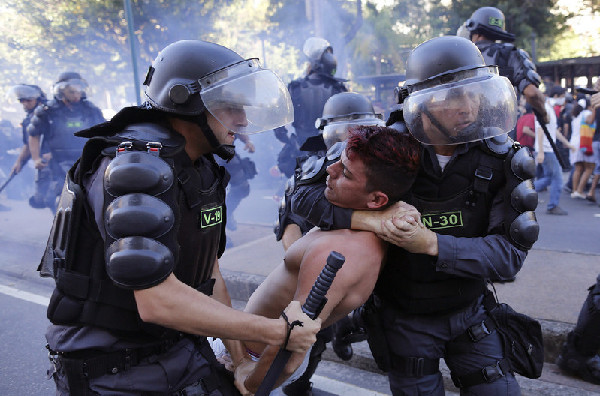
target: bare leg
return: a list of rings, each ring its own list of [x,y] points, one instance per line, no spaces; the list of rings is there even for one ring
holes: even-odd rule
[[[584,163],[584,171],[579,181],[579,184],[577,188],[577,192],[581,194],[583,194],[585,188],[588,180],[592,173],[595,167],[595,163],[586,163],[588,162]]]
[[[600,179],[600,174],[596,174],[598,175],[594,175],[592,181],[590,189],[587,195],[587,196],[592,198],[595,199],[595,194],[596,188]]]

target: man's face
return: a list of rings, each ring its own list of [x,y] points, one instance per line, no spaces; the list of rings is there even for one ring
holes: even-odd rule
[[[64,88],[63,93],[64,97],[67,102],[71,103],[75,103],[80,101],[82,96],[82,92],[84,92],[79,87],[72,85],[68,85]]]
[[[366,209],[369,198],[369,193],[366,189],[367,180],[366,169],[365,165],[356,155],[352,160],[347,157],[346,151],[344,151],[341,156],[340,160],[330,165],[327,169],[328,174],[325,192],[325,197],[333,204],[343,208],[362,209]]]
[[[35,98],[22,98],[18,100],[22,105],[24,110],[27,111],[33,110],[36,107],[37,103],[37,99]]]
[[[216,109],[212,109],[212,113],[208,113],[208,124],[211,128],[219,142],[226,145],[232,145],[235,138],[235,133],[248,125],[245,111],[242,107],[224,106]]]
[[[435,134],[440,133],[448,133],[452,136],[456,136],[464,129],[477,120],[480,106],[480,100],[479,96],[462,91],[451,95],[444,100],[439,102],[433,101],[427,104],[427,110],[431,115],[446,131],[441,131],[435,125],[427,114],[423,114],[423,127],[426,133],[430,133]]]

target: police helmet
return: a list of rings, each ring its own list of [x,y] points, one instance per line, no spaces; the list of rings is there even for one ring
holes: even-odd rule
[[[303,46],[303,52],[307,57],[311,65],[311,70],[315,72],[319,72],[324,74],[333,76],[335,74],[337,66],[337,61],[333,53],[333,49],[328,41],[319,37],[310,37],[305,42]]]
[[[148,106],[162,111],[183,116],[198,116],[207,111],[227,128],[237,133],[246,134],[261,132],[293,122],[293,106],[286,87],[283,83],[272,71],[262,68],[257,59],[244,59],[232,50],[217,44],[198,40],[181,40],[167,46],[158,55],[150,67],[144,83],[146,87],[145,94]],[[245,112],[247,125],[243,127],[233,124],[220,114],[229,109]]]
[[[85,79],[84,80],[78,72],[67,71],[60,74],[53,88],[53,93],[56,99],[60,100],[65,99],[64,92],[67,87],[75,92],[80,94],[81,98],[85,98],[88,85]]]
[[[400,92],[399,102],[403,104],[403,115],[408,129],[415,138],[425,144],[442,145],[459,144],[488,138],[507,133],[516,125],[517,105],[514,89],[507,78],[499,76],[497,67],[485,65],[484,59],[476,46],[469,40],[456,36],[444,36],[429,40],[416,47],[409,55],[406,66],[406,82]]]
[[[477,9],[465,23],[465,27],[471,34],[476,33],[483,35],[492,40],[498,40],[510,42],[515,41],[515,35],[511,33],[506,32],[505,21],[505,17],[502,11],[494,7],[482,7]]]
[[[337,142],[345,141],[348,135],[348,128],[354,125],[372,125],[385,126],[382,115],[375,113],[372,103],[367,97],[361,94],[352,92],[343,92],[334,95],[329,98],[324,105],[322,117],[317,119],[315,123],[315,127],[322,131],[323,138],[328,149]]]
[[[45,95],[39,86],[35,85],[25,84],[19,84],[14,86],[10,88],[10,93],[16,97],[16,99],[20,101],[25,100],[31,100],[36,99],[39,101],[45,100]]]

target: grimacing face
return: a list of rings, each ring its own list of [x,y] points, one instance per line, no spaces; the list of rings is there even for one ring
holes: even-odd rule
[[[213,110],[213,114],[208,112],[208,123],[220,144],[232,145],[235,138],[235,133],[244,127],[248,125],[248,121],[246,117],[246,113],[242,107],[228,106],[224,106]]]
[[[481,101],[479,96],[465,91],[463,88],[454,92],[449,92],[445,100],[439,101],[432,100],[426,104],[428,112],[446,131],[440,131],[431,120],[428,114],[423,114],[423,128],[426,133],[448,133],[452,136],[456,136],[463,130],[477,120],[479,114],[480,104]]]
[[[354,159],[349,159],[345,149],[339,160],[326,168],[328,173],[325,192],[326,199],[333,204],[343,208],[362,209],[366,208],[370,193],[366,189],[367,181],[366,168],[364,163],[356,155]]]

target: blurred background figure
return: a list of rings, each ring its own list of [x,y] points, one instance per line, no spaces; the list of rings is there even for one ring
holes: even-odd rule
[[[85,139],[74,136],[75,132],[105,121],[100,109],[86,99],[87,82],[76,72],[65,72],[60,74],[53,88],[54,99],[36,108],[27,131],[29,135],[29,149],[36,169],[38,169],[36,194],[28,201],[33,208],[50,208],[54,213],[57,198],[61,192],[66,173],[81,154]]]
[[[254,161],[247,157],[243,158],[236,151],[235,155],[228,162],[217,157],[217,162],[226,168],[231,177],[228,186],[226,197],[226,208],[227,222],[226,227],[233,232],[237,229],[237,221],[235,220],[234,213],[242,200],[250,195],[250,190],[249,180],[253,179],[257,174],[256,165]],[[251,154],[255,152],[255,147],[248,135],[236,134],[236,141],[238,139],[244,143],[244,150]],[[231,240],[227,240],[228,247],[233,246]]]
[[[457,35],[470,39],[479,48],[487,65],[498,65],[500,75],[507,77],[515,88],[517,95],[523,94],[527,102],[545,119],[541,120],[546,124],[550,121],[545,108],[545,98],[542,92],[538,89],[541,79],[528,53],[522,49],[517,49],[512,43],[515,39],[515,35],[506,31],[506,22],[504,14],[500,9],[493,7],[480,7],[471,16],[458,30]],[[515,139],[515,130],[508,135]]]
[[[301,155],[301,150],[312,152],[325,151],[325,146],[303,146],[308,137],[320,135],[315,125],[315,120],[321,116],[325,102],[332,96],[338,93],[347,91],[344,81],[334,77],[338,63],[333,53],[333,49],[327,40],[317,37],[311,37],[304,42],[303,51],[309,62],[305,76],[299,79],[293,80],[288,86],[294,109],[294,120],[292,124],[294,131],[290,132],[284,127],[276,128],[275,133],[276,138],[285,144],[278,156],[278,168],[288,178],[292,176],[296,165],[296,158]]]
[[[47,100],[46,96],[39,86],[27,84],[19,84],[12,87],[8,92],[9,96],[16,98],[21,104],[26,114],[21,123],[21,146],[17,148],[17,143],[11,144],[11,148],[14,144],[15,147],[10,150],[15,152],[16,158],[12,164],[9,171],[8,177],[12,178],[23,171],[26,164],[31,157],[29,148],[28,139],[27,128],[33,115],[34,109],[41,104],[45,104]],[[30,190],[26,187],[32,182],[31,177],[25,177],[18,185],[18,190],[22,193],[26,193],[31,194]],[[13,129],[11,124],[10,128],[15,139],[19,132]],[[3,143],[3,147],[8,147],[7,143]],[[21,194],[16,198],[22,198]],[[15,183],[11,181],[11,186]]]

